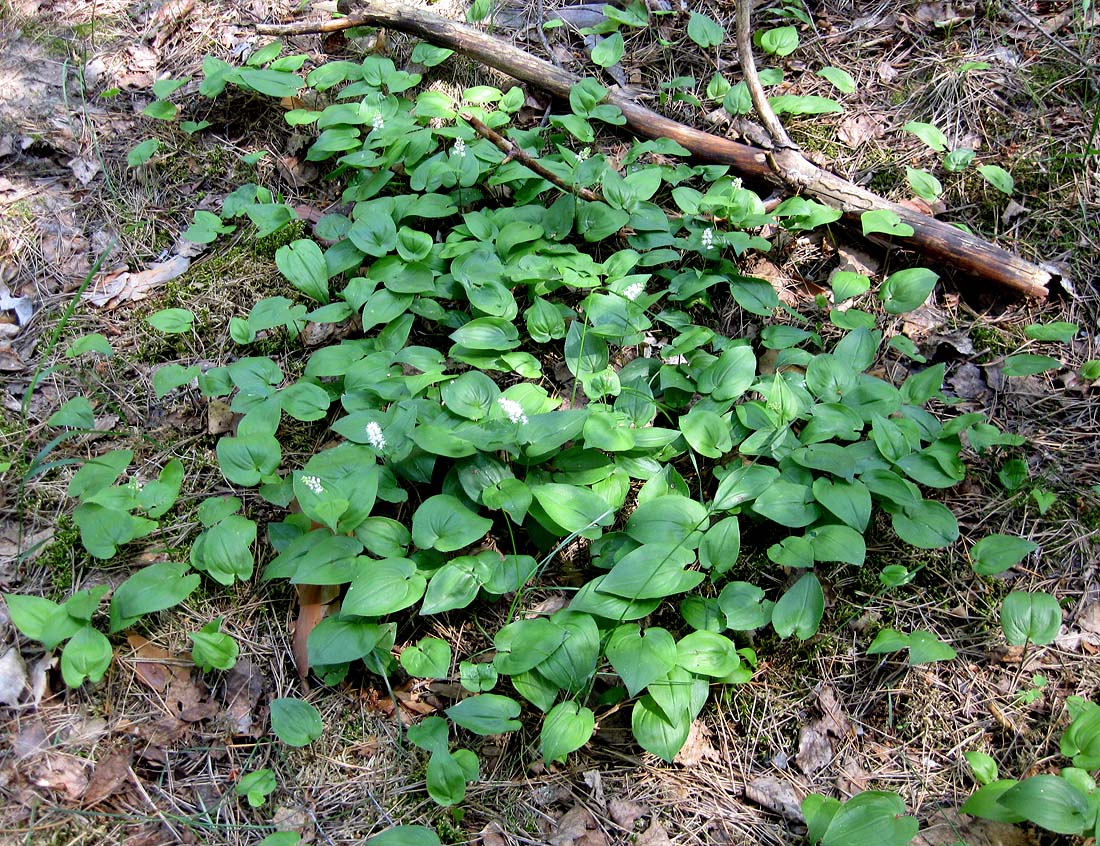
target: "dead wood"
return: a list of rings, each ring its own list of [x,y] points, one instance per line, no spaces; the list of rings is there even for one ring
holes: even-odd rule
[[[884,209],[892,211],[914,230],[913,235],[893,243],[979,279],[1008,287],[1034,297],[1045,298],[1054,273],[992,243],[932,217],[886,199],[811,163],[795,149],[764,150],[683,125],[612,91],[607,100],[622,110],[628,126],[643,137],[672,139],[703,160],[730,165],[738,175],[750,181],[767,182],[841,210],[847,221],[859,227],[861,213]],[[563,99],[580,78],[511,44],[466,25],[444,19],[427,10],[388,0],[358,0],[347,8],[342,0],[340,9],[349,13],[347,18],[325,22],[258,26],[259,32],[278,36],[333,31],[358,26],[377,26],[408,33],[436,45],[459,51],[520,81],[537,86]]]

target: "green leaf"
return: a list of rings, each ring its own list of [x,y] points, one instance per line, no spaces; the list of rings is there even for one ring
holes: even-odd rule
[[[693,408],[689,413],[680,417],[679,425],[689,445],[699,454],[709,458],[718,459],[733,449],[729,423],[712,410]]]
[[[63,679],[69,687],[80,687],[87,679],[94,684],[102,680],[110,664],[113,652],[110,642],[103,634],[89,625],[82,628],[68,641],[62,653],[60,664]]]
[[[1038,548],[1038,544],[1020,537],[998,534],[992,534],[975,543],[970,552],[974,572],[983,575],[994,575],[1005,571],[1017,565],[1026,556]]]
[[[1010,173],[1001,167],[996,165],[982,165],[977,168],[982,177],[991,185],[999,191],[1007,195],[1012,195],[1014,188],[1014,180]]]
[[[78,357],[92,352],[108,357],[114,356],[114,349],[102,333],[89,333],[73,340],[66,349],[66,357],[71,358]]]
[[[1057,600],[1048,593],[1015,591],[1006,596],[1001,607],[1000,616],[1002,629],[1008,642],[1013,645],[1022,646],[1029,642],[1039,645],[1045,645],[1053,642],[1059,631],[1062,620],[1062,610]]]
[[[846,525],[824,525],[807,530],[806,538],[810,541],[814,560],[818,562],[840,562],[862,567],[866,554],[866,546],[862,533]]]
[[[310,631],[307,640],[307,652],[309,663],[314,666],[347,663],[364,658],[372,653],[385,636],[385,628],[379,624],[365,622],[359,619],[342,616],[358,612],[348,610],[345,604],[340,615],[328,615]]]
[[[251,578],[255,564],[252,548],[257,536],[257,527],[255,521],[236,515],[226,517],[200,535],[192,547],[191,558],[193,566],[203,571],[220,584],[231,585],[237,580],[245,581]]]
[[[424,501],[414,514],[412,522],[412,540],[421,549],[433,548],[443,552],[455,551],[480,540],[492,528],[492,521],[482,517],[471,511],[456,497],[448,495],[436,495]]]
[[[780,525],[792,528],[799,528],[809,525],[819,516],[820,510],[814,501],[813,491],[810,486],[778,480],[762,491],[753,504],[753,510],[760,515]]]
[[[449,674],[452,657],[451,647],[442,639],[431,637],[425,637],[417,645],[411,646],[402,651],[399,658],[401,665],[411,676],[423,678],[446,678]]]
[[[519,334],[514,322],[495,317],[481,317],[473,320],[451,333],[450,338],[458,344],[469,349],[502,351],[513,349],[519,345]]]
[[[692,673],[717,678],[723,678],[731,674],[740,665],[740,657],[733,642],[720,634],[704,630],[689,633],[677,643],[677,664]]]
[[[634,703],[631,719],[632,729],[635,738],[644,749],[668,762],[672,762],[687,740],[690,731],[691,713],[683,712],[667,716],[651,695],[644,695]]]
[[[397,247],[397,229],[391,216],[383,211],[376,211],[357,219],[348,230],[347,237],[358,249],[367,255],[377,257],[385,256]]]
[[[609,67],[619,62],[624,54],[625,46],[623,35],[618,31],[601,39],[591,50],[591,57],[593,62],[602,67]]]
[[[426,42],[422,41],[417,43],[413,50],[411,57],[412,61],[427,67],[433,67],[440,64],[454,54],[453,50],[436,46]]]
[[[171,391],[188,384],[200,375],[200,368],[196,365],[186,367],[175,363],[170,363],[160,367],[154,372],[152,381],[155,395],[158,399],[162,398]]]
[[[567,533],[584,533],[595,527],[610,525],[614,519],[614,509],[610,508],[604,499],[586,488],[578,486],[553,483],[530,485],[530,491],[535,500],[554,523]]]
[[[672,636],[662,628],[650,627],[640,632],[638,625],[621,625],[613,631],[605,648],[605,653],[612,666],[622,679],[630,696],[635,696],[652,682],[664,677],[677,664],[677,652],[676,643]]]
[[[208,672],[212,669],[229,670],[235,665],[239,654],[239,647],[236,641],[228,635],[219,631],[221,620],[217,619],[198,632],[188,634],[193,643],[192,658],[202,672]]]
[[[906,237],[914,234],[914,230],[909,224],[903,223],[897,213],[889,209],[881,209],[861,213],[861,223],[864,236],[868,236],[875,233],[880,233],[900,237]]]
[[[1088,798],[1065,779],[1057,776],[1044,774],[1025,779],[1001,794],[997,802],[1013,813],[1049,831],[1065,835],[1082,834],[1093,825],[1096,812]]]
[[[442,846],[439,838],[431,829],[417,825],[400,825],[390,829],[365,841],[364,846]],[[485,4],[485,0],[475,0],[475,4],[471,8],[471,14],[479,2]]]
[[[540,744],[543,757],[546,762],[564,761],[569,753],[581,748],[592,736],[595,724],[594,714],[591,710],[573,701],[566,701],[558,704],[545,716],[540,736]]]
[[[67,427],[79,429],[94,429],[94,413],[90,401],[85,397],[79,396],[66,401],[58,411],[51,415],[46,424],[52,426]]]
[[[978,784],[986,785],[996,781],[998,777],[998,768],[994,759],[987,754],[977,751],[968,751],[964,755]]]
[[[770,96],[769,103],[776,114],[812,115],[843,112],[843,107],[833,99],[814,95],[787,95]]]
[[[906,166],[907,180],[917,196],[929,202],[933,202],[938,199],[943,192],[942,184],[931,174],[926,171]]]
[[[792,53],[798,46],[799,42],[798,29],[792,25],[763,31],[759,37],[760,47],[767,53],[783,57]]]
[[[910,647],[910,636],[891,628],[886,628],[879,631],[865,653],[871,655],[893,653]]]
[[[507,675],[516,675],[535,668],[556,651],[564,641],[567,633],[564,629],[545,618],[535,618],[527,620],[520,620],[507,625],[498,631],[494,639],[496,654],[493,664],[496,670]]]
[[[159,149],[161,145],[159,140],[155,139],[147,139],[138,144],[130,150],[127,156],[127,163],[130,168],[136,168],[146,164]]]
[[[81,541],[87,551],[96,558],[109,559],[115,555],[118,547],[138,538],[146,536],[157,528],[157,522],[135,516],[126,511],[103,506],[97,503],[87,502],[78,506],[73,514],[73,521],[80,530]],[[127,489],[114,488],[110,491],[126,494]]]
[[[855,796],[842,805],[832,818],[821,840],[821,846],[906,846],[917,834],[919,826],[916,818],[904,815],[905,805],[902,799],[895,794],[883,791],[866,791]]]
[[[627,521],[625,531],[632,538],[642,544],[673,545],[681,544],[688,549],[697,548],[702,538],[699,530],[707,523],[707,511],[701,503],[687,497],[676,494],[667,494],[647,501],[638,506]]]
[[[114,591],[110,604],[111,632],[117,632],[128,627],[146,614],[172,607],[187,598],[200,584],[200,576],[195,573],[184,575],[189,569],[186,564],[164,562],[150,565],[134,573]]]
[[[420,611],[421,615],[429,615],[466,607],[477,597],[482,581],[477,559],[469,555],[456,558],[439,568],[432,576],[429,582]]]
[[[522,727],[521,723],[515,719],[519,714],[521,709],[519,703],[509,697],[493,694],[480,694],[467,698],[445,711],[454,723],[477,734],[492,735],[515,731]]]
[[[281,741],[291,746],[300,747],[306,746],[321,736],[323,729],[320,713],[314,706],[298,698],[276,698],[270,702],[270,714],[272,730]]]
[[[999,779],[983,786],[977,791],[961,806],[960,811],[968,814],[997,822],[1008,823],[1017,823],[1026,820],[1023,815],[1013,811],[1000,803],[999,798],[1019,783],[1013,779]]]
[[[1025,327],[1025,333],[1027,337],[1034,340],[1066,343],[1070,343],[1080,330],[1078,324],[1066,322],[1053,322],[1046,324],[1032,324]]]
[[[865,485],[860,481],[848,482],[820,477],[815,479],[812,488],[814,498],[831,513],[840,519],[848,526],[860,533],[864,532],[869,524],[872,506],[870,493]]]
[[[891,314],[900,314],[916,310],[925,302],[935,286],[938,276],[935,272],[924,268],[911,268],[893,273],[883,285],[880,293],[886,311]]]
[[[972,150],[964,148],[953,150],[946,155],[943,162],[945,169],[951,172],[957,172],[963,170],[971,164],[975,158],[976,153]]]
[[[379,561],[372,561],[358,572],[352,582],[342,606],[345,613],[369,617],[383,616],[410,606],[419,600],[424,594],[427,582],[424,576],[418,573],[416,565],[413,561],[403,558],[390,558]]]
[[[862,295],[870,288],[870,280],[866,275],[845,271],[837,271],[831,275],[829,283],[832,288],[835,302],[840,303],[850,298]]]
[[[194,314],[190,310],[179,308],[168,308],[159,311],[147,317],[146,321],[153,327],[166,334],[177,334],[189,331],[194,323]]]
[[[165,100],[155,100],[147,105],[142,111],[142,115],[159,120],[170,121],[175,119],[179,110],[175,104]]]
[[[842,69],[832,66],[823,68],[816,73],[828,81],[836,88],[843,93],[853,93],[856,89],[856,85],[855,81],[851,75]]]
[[[705,532],[699,550],[700,565],[704,568],[711,570],[715,576],[724,574],[736,564],[740,551],[740,526],[736,516],[730,516],[715,523]]]
[[[948,143],[946,136],[936,127],[931,124],[911,121],[906,123],[903,129],[915,135],[922,141],[936,152],[941,153],[946,152]]]
[[[1008,377],[1022,377],[1059,369],[1063,366],[1060,360],[1049,356],[1029,354],[1020,354],[1007,357],[1002,366],[1002,374]]]
[[[302,79],[294,74],[266,69],[261,70],[247,69],[241,69],[238,74],[239,82],[242,86],[271,97],[280,98],[286,98],[295,97],[305,83]]]
[[[783,595],[772,610],[772,626],[781,638],[786,638],[794,634],[801,640],[806,640],[816,634],[824,611],[824,596],[820,583],[814,574],[806,573],[789,589]]]
[[[941,641],[928,631],[917,630],[909,636],[909,661],[910,665],[916,665],[954,659],[957,655],[956,651],[949,645]]]
[[[264,768],[243,775],[235,786],[235,794],[246,797],[251,807],[259,807],[263,805],[268,795],[275,791],[277,784],[274,772],[270,769]],[[288,846],[293,846],[299,841],[295,840],[287,840]],[[281,834],[293,834],[300,839],[300,834],[289,832],[277,832]]]
[[[600,584],[600,591],[635,600],[655,599],[687,591],[698,585],[705,576],[697,571],[688,571],[683,568],[694,561],[694,553],[682,545],[676,546],[655,543],[641,546],[621,557]]]
[[[325,259],[320,247],[314,241],[307,239],[299,239],[278,249],[275,254],[275,262],[280,271],[294,287],[311,298],[322,303],[329,303],[328,273]]]
[[[216,451],[219,465],[225,478],[232,484],[247,486],[253,486],[259,483],[261,479],[272,474],[277,470],[282,458],[281,447],[278,440],[271,434],[253,434],[234,437],[223,437],[217,444]]]
[[[727,619],[728,628],[737,631],[751,631],[766,625],[770,622],[774,603],[766,600],[764,591],[751,583],[736,580],[724,586],[718,598],[719,604]]]
[[[708,16],[691,11],[687,29],[688,36],[699,47],[706,49],[719,46],[725,40],[726,34],[725,29]]]
[[[891,513],[892,525],[895,532],[903,541],[919,548],[932,549],[949,546],[958,538],[959,532],[956,519],[950,510],[941,503],[922,499],[919,503]]]

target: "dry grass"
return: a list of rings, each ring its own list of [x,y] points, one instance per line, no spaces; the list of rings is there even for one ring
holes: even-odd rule
[[[998,362],[1020,348],[1057,355],[1074,368],[1097,356],[1099,183],[1095,155],[1083,156],[1094,117],[1084,107],[1097,75],[1069,59],[1067,48],[1095,62],[1095,34],[1075,18],[1049,36],[1013,20],[1012,7],[941,29],[887,3],[871,7],[831,0],[815,8],[815,26],[785,70],[791,93],[832,94],[815,70],[827,64],[847,69],[860,85],[841,115],[790,121],[793,137],[836,169],[896,199],[907,199],[904,166],[934,168],[937,156],[900,128],[909,120],[930,122],[1016,175],[1020,215],[973,174],[945,178],[948,215],[1036,259],[1060,261],[1073,270],[1076,296],[1028,304],[944,275],[931,334],[961,333],[974,341],[975,354],[948,355],[949,374],[972,361],[990,388],[962,408],[985,410],[996,424],[1025,435],[1032,482],[1058,495],[1049,512],[1041,516],[1028,486],[1011,493],[997,479],[1000,457],[975,458],[969,481],[947,494],[965,535],[957,551],[917,556],[878,536],[866,572],[833,572],[824,634],[803,645],[760,636],[761,670],[750,684],[713,695],[692,761],[669,766],[638,752],[624,711],[608,718],[593,743],[563,767],[544,769],[532,735],[472,742],[482,759],[482,781],[470,786],[461,821],[429,802],[423,787],[425,755],[401,742],[389,693],[376,677],[356,677],[338,688],[308,691],[325,718],[326,734],[306,751],[232,734],[218,719],[196,721],[174,736],[163,697],[139,682],[126,647],[104,685],[55,694],[38,708],[8,709],[0,751],[0,789],[8,801],[0,842],[47,844],[109,842],[255,844],[276,819],[320,844],[354,843],[394,822],[433,824],[448,842],[470,842],[494,822],[512,843],[547,843],[556,820],[578,804],[588,808],[609,843],[626,843],[656,821],[676,844],[800,843],[800,826],[745,798],[746,784],[768,774],[796,791],[846,795],[867,787],[898,791],[922,819],[937,820],[972,789],[961,753],[977,749],[994,755],[1006,774],[1019,775],[1055,764],[1066,695],[1097,697],[1100,663],[1070,643],[1006,652],[996,616],[997,600],[1010,589],[1050,590],[1066,602],[1069,633],[1097,598],[1100,460],[1095,389],[1071,378],[1003,379]],[[294,143],[274,113],[242,97],[210,134],[191,139],[173,126],[138,119],[150,84],[120,84],[126,74],[196,75],[207,51],[230,58],[256,15],[244,4],[207,5],[169,31],[148,9],[123,2],[39,4],[26,0],[0,7],[0,25],[31,59],[59,73],[46,81],[48,111],[0,124],[16,140],[45,115],[61,115],[36,145],[0,160],[0,205],[0,279],[36,300],[37,313],[14,347],[31,366],[53,364],[68,341],[91,331],[109,337],[117,355],[49,373],[22,418],[17,409],[30,372],[14,373],[3,395],[0,455],[17,459],[5,485],[48,436],[45,420],[68,396],[93,397],[106,431],[64,444],[56,456],[82,458],[113,448],[135,448],[138,473],[147,479],[173,455],[190,467],[181,504],[152,545],[103,566],[89,560],[61,521],[68,508],[64,472],[38,477],[22,496],[0,494],[5,529],[19,523],[26,536],[54,528],[55,540],[32,562],[0,566],[5,589],[48,595],[124,578],[132,565],[168,550],[184,554],[197,528],[193,510],[203,498],[227,492],[213,460],[213,438],[191,392],[154,402],[150,376],[164,362],[221,364],[236,354],[225,324],[281,284],[268,259],[251,253],[243,239],[228,238],[151,300],[112,311],[77,310],[54,351],[44,345],[89,266],[114,241],[109,266],[144,267],[174,245],[196,207],[210,207],[240,182],[253,179],[283,192],[289,201],[324,209],[335,199],[331,185],[291,185],[268,158],[250,171],[237,156],[262,148],[286,156]],[[288,590],[256,581],[232,590],[198,593],[176,611],[144,621],[142,634],[174,655],[189,648],[187,635],[217,616],[263,674],[258,720],[271,697],[303,693],[289,657],[293,608]],[[629,36],[624,70],[632,87],[655,97],[673,76],[696,76],[699,95],[714,71],[738,78],[733,49],[702,55],[684,35],[684,17],[671,16]],[[793,242],[769,260],[796,304],[808,304],[836,261],[835,244],[811,238]],[[1029,536],[1042,549],[1009,579],[975,579],[961,550],[989,531]],[[956,661],[910,668],[897,656],[867,657],[864,650],[880,626],[931,631],[959,651]],[[120,746],[136,752],[125,786],[91,810],[63,789]],[[817,769],[798,765],[799,737],[822,714],[818,694],[833,691],[851,730],[832,740],[832,757]],[[484,648],[500,609],[486,609],[476,621],[451,615],[414,634],[444,637],[460,656]],[[192,308],[203,330],[178,342],[151,334],[141,316],[170,305]],[[252,809],[232,791],[239,774],[267,766],[278,773],[279,787],[262,809]],[[1025,341],[1024,325],[1061,319],[1089,327],[1089,335],[1066,347]],[[901,562],[921,569],[913,587],[885,592],[876,580],[878,565]],[[435,82],[450,90],[496,79],[458,60],[442,68]],[[152,133],[164,143],[165,153],[138,173],[124,167],[127,149]],[[554,29],[547,35],[558,60],[588,73],[579,42]],[[59,72],[93,58],[102,61],[101,79],[84,94]],[[97,162],[102,173],[84,189],[74,182],[66,162],[73,155]],[[680,120],[703,127],[707,110],[673,99],[658,107]],[[865,117],[872,134],[852,147],[836,139],[845,119]],[[733,311],[717,318],[724,330],[744,336],[761,328]],[[637,829],[625,827],[615,802],[630,800],[645,809]],[[275,345],[273,352],[289,371],[301,365],[301,349]],[[1033,703],[1018,697],[1038,672],[1049,681]],[[732,7],[703,4],[704,9],[732,30]],[[310,429],[296,434],[304,456],[322,435]],[[395,36],[390,47],[403,57],[410,42]],[[211,681],[210,697],[221,706],[224,687]],[[762,557],[746,543],[747,569]],[[962,62],[989,64],[960,74]],[[188,118],[208,117],[202,102]],[[98,96],[118,83],[117,97]]]

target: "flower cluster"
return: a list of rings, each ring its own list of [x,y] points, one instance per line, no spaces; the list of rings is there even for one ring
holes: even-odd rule
[[[460,158],[464,158],[466,155],[466,145],[463,139],[457,138],[452,149],[452,154]]]
[[[318,477],[310,475],[303,475],[300,480],[305,487],[306,487],[316,495],[321,495],[324,491],[321,481]]]
[[[638,300],[636,299],[645,293],[645,284],[642,282],[634,282],[623,291],[623,296],[632,301]]]
[[[709,250],[713,248],[714,244],[714,229],[709,228],[702,233],[701,240],[702,246],[704,250]]]
[[[385,124],[383,116],[379,113],[374,115],[372,122],[372,129],[377,131],[383,129]]]
[[[517,423],[526,425],[529,421],[522,407],[518,402],[500,396],[497,402],[512,423]]]
[[[365,426],[365,431],[369,444],[377,450],[383,450],[386,445],[386,440],[380,426],[377,422],[371,421]]]

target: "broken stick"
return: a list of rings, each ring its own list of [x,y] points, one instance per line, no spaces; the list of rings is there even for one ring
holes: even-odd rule
[[[808,161],[797,149],[787,148],[766,151],[683,125],[655,112],[614,91],[607,101],[621,109],[628,125],[643,137],[672,139],[703,160],[730,165],[744,179],[778,185],[842,211],[847,221],[858,226],[863,212],[886,209],[892,211],[913,229],[913,235],[895,243],[974,277],[1008,287],[1034,297],[1045,298],[1057,274],[957,227],[883,198]],[[436,45],[459,51],[520,81],[539,87],[560,98],[566,98],[580,78],[511,44],[466,25],[441,18],[430,11],[390,0],[359,0],[345,9],[349,17],[333,21],[257,26],[258,33],[284,36],[333,31],[359,26],[377,26],[408,33]]]

